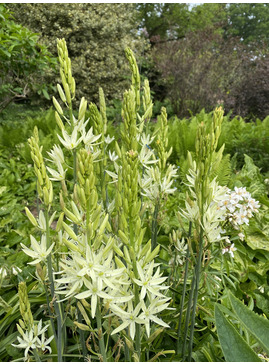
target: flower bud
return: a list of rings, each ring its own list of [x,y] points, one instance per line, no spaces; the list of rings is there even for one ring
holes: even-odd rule
[[[45,187],[47,186],[43,187],[43,193],[44,203],[47,207],[50,203],[49,193],[47,188],[48,187]]]
[[[87,102],[83,96],[80,103],[79,112],[78,120],[81,120],[85,115],[85,114],[87,107]]]
[[[66,99],[69,105],[70,103],[71,105],[71,98],[69,85],[66,83],[63,84],[63,85],[66,97]]]
[[[53,97],[53,103],[55,108],[60,115],[63,115],[63,111],[60,105],[54,96]]]
[[[57,222],[56,229],[55,228],[56,232],[58,232],[62,229],[62,225],[64,216],[64,212],[61,212],[61,213]]]
[[[65,104],[66,101],[66,97],[62,88],[60,84],[57,84],[57,88],[59,95],[61,99]]]
[[[62,222],[63,226],[64,229],[67,233],[73,240],[77,241],[78,239],[76,235],[70,226],[68,225],[64,222],[63,223]]]
[[[38,225],[38,224],[35,218],[28,208],[26,207],[25,206],[25,211],[28,218],[33,225],[37,227]]]

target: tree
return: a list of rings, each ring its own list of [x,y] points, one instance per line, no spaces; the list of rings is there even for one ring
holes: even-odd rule
[[[245,44],[255,42],[260,44],[264,42],[269,45],[268,41],[269,37],[269,4],[265,3],[231,3],[227,8],[228,17],[229,19],[228,26],[226,29],[227,34],[240,37]]]
[[[143,43],[138,38],[135,21],[135,9],[133,4],[105,4],[83,3],[57,4],[43,3],[41,4],[21,4],[9,5],[15,13],[15,18],[35,31],[40,31],[42,35],[42,41],[55,53],[56,38],[65,38],[67,43],[73,67],[73,74],[76,80],[78,97],[85,96],[91,101],[97,101],[99,85],[103,88],[108,99],[121,98],[122,92],[127,87],[129,74],[124,52],[126,45],[130,47],[139,55]]]
[[[227,19],[227,14],[225,6],[227,4],[205,4],[193,6],[192,9],[187,3],[160,3],[156,4],[150,3],[145,3],[143,4],[137,4],[138,15],[138,19],[140,22],[140,27],[144,29],[152,43],[158,41],[174,40],[183,38],[191,31],[195,31],[204,29],[208,27],[216,26],[216,24],[219,24],[219,28]]]
[[[20,25],[13,21],[12,15],[4,4],[0,4],[0,94],[1,98],[0,107],[0,111],[7,107],[13,100],[23,100],[37,94],[49,99],[50,85],[45,84],[44,76],[48,73],[50,69],[54,67],[56,63],[56,59],[52,58],[46,47],[40,43],[38,34],[34,33],[27,28]]]
[[[188,33],[185,38],[173,42],[161,43],[155,46],[153,52],[153,58],[157,68],[161,73],[163,84],[172,103],[174,108],[174,112],[180,117],[189,116],[189,112],[195,113],[199,112],[204,108],[208,111],[212,110],[218,103],[223,103],[228,105],[229,109],[233,106],[233,94],[231,94],[231,89],[235,84],[239,84],[243,78],[242,57],[244,50],[239,41],[234,38],[226,39],[214,28],[208,28],[204,30]]]
[[[161,39],[174,38],[178,38],[184,36],[185,33],[188,26],[189,14],[188,4],[179,3],[175,4],[165,3],[143,3],[141,4],[137,4],[137,8],[138,12],[137,16],[140,23],[141,28],[144,28],[148,35],[149,39],[153,40],[155,36],[159,36]]]

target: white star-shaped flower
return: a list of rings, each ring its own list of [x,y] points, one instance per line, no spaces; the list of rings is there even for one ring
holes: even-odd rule
[[[32,235],[30,235],[31,245],[32,250],[27,247],[23,244],[21,243],[24,253],[31,257],[35,259],[35,260],[27,264],[29,264],[34,265],[42,261],[44,261],[51,252],[53,248],[54,244],[54,242],[47,250],[46,246],[46,236],[44,233],[41,238],[41,240],[40,245],[37,241]]]

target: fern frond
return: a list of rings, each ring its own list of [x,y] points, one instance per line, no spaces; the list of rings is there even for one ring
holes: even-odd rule
[[[223,157],[218,165],[215,165],[211,173],[213,178],[217,177],[217,181],[221,186],[228,185],[228,184],[230,180],[232,172],[230,159],[230,155],[228,154]]]

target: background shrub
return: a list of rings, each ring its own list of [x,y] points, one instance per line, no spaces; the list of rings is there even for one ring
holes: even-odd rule
[[[15,22],[13,18],[5,4],[0,4],[0,100],[0,112],[8,106],[13,101],[26,101],[29,97],[33,99],[42,96],[49,100],[49,92],[53,89],[50,83],[47,83],[44,76],[50,73],[55,67],[57,58],[53,58],[45,46],[40,43],[38,34],[34,33],[27,28]]]
[[[84,96],[90,101],[98,101],[98,86],[103,88],[107,99],[120,98],[122,93],[128,84],[129,73],[125,60],[124,50],[128,45],[138,54],[142,51],[143,43],[138,37],[135,20],[135,9],[134,4],[97,4],[89,3],[77,4],[20,4],[8,5],[13,12],[16,19],[23,24],[28,26],[31,30],[40,32],[44,43],[55,54],[57,38],[65,38],[68,45],[69,53],[72,59],[73,71],[77,86],[77,98]]]

